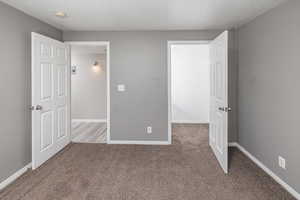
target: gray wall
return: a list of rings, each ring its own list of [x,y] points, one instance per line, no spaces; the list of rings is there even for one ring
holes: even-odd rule
[[[71,103],[72,107],[72,119],[106,119],[106,86],[107,88],[106,79],[106,54],[93,54],[89,53],[79,54],[74,54],[72,50],[71,57],[71,66],[75,65],[77,68],[76,74],[72,74],[71,79],[71,95],[72,99]],[[95,72],[91,69],[95,61],[99,63],[101,67],[101,71]]]
[[[1,107],[0,118],[0,182],[7,178],[15,172],[23,167],[31,161],[31,115],[29,108],[31,101],[30,76],[31,72],[31,30],[60,40],[62,39],[62,32],[44,23],[0,2],[0,88],[1,95],[0,102]]]
[[[228,114],[228,126],[229,142],[236,142],[238,139],[238,38],[237,31],[235,30],[230,30],[229,33],[228,55],[228,102],[229,106],[232,110]]]
[[[141,31],[137,32],[124,31],[120,32],[109,31],[99,32],[78,32],[66,31],[63,35],[65,41],[111,41],[111,138],[114,140],[156,140],[167,141],[167,93],[167,40],[210,40],[216,37],[222,31],[149,31],[145,32]],[[125,84],[127,89],[123,94],[116,91],[117,84]],[[153,126],[153,133],[149,136],[145,130],[147,126]],[[235,134],[229,139],[236,138]]]
[[[300,84],[300,1],[296,0],[291,0],[286,3],[257,18],[253,21],[245,26],[239,29],[239,138],[239,143],[275,173],[300,193],[300,128],[299,130],[300,119],[299,115],[300,111],[300,92],[299,88]],[[278,165],[278,156],[281,155],[286,159],[287,170],[282,170]]]

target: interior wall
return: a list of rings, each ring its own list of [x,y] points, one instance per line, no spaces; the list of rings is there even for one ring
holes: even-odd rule
[[[110,66],[111,75],[110,79],[111,101],[111,140],[167,141],[168,133],[168,85],[167,60],[168,40],[212,40],[223,31],[217,30],[211,31],[65,31],[63,34],[64,41],[110,41]],[[234,119],[229,131],[229,141],[233,141],[237,138],[235,128],[237,125]],[[117,92],[117,84],[124,84],[126,88],[126,92]],[[233,86],[232,86],[234,92],[236,90],[235,79],[235,74],[231,75]],[[153,134],[146,134],[146,126],[152,126]],[[229,115],[236,117],[234,109]],[[233,95],[232,102],[235,103],[235,98]],[[231,105],[235,108],[237,106]]]
[[[64,41],[110,41],[111,87],[111,140],[167,141],[168,137],[168,91],[167,54],[168,40],[210,40],[216,37],[222,31],[89,31],[66,31],[64,34]],[[124,84],[126,88],[126,92],[117,92],[117,84]],[[152,134],[147,134],[146,129],[147,126],[152,126],[153,131]]]
[[[209,123],[210,83],[210,67],[209,44],[171,44],[171,80],[172,96],[172,122],[179,123]]]
[[[106,90],[107,86],[106,79],[106,54],[97,54],[91,53],[77,54],[72,52],[71,61],[71,65],[76,67],[76,74],[71,74],[71,91],[72,119],[87,119],[106,120]],[[100,71],[93,71],[92,67],[96,60],[100,66]]]
[[[282,179],[300,193],[300,155],[299,151],[300,141],[299,126],[300,120],[299,116],[300,110],[299,104],[300,100],[300,91],[298,88],[300,84],[300,69],[299,65],[300,51],[300,1],[296,0],[292,0],[280,6],[257,18],[253,21],[239,29],[239,134],[239,138],[238,142],[247,150]],[[278,156],[283,156],[286,160],[286,171],[278,166]]]
[[[228,114],[228,130],[229,142],[234,142],[238,141],[238,123],[239,119],[238,114],[238,35],[236,30],[230,30],[228,36],[229,34],[228,49],[228,105],[231,109],[231,110]]]
[[[0,67],[0,88],[1,94],[0,103],[1,107],[0,118],[0,182],[1,182],[21,168],[31,162],[31,111],[29,110],[31,103],[31,31],[35,32],[60,40],[62,39],[62,32],[55,28],[17,10],[1,2],[0,3]]]

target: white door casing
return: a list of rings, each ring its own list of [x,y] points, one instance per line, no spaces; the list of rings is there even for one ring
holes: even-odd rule
[[[31,85],[32,89],[32,167],[34,170],[66,146],[70,141],[70,70],[69,66],[70,62],[70,58],[69,47],[64,43],[44,36],[36,33],[32,33],[32,81]]]
[[[211,65],[211,71],[210,80],[211,78],[210,112],[209,143],[217,159],[225,173],[228,173],[228,111],[230,110],[228,107],[228,31],[225,31],[215,39],[211,43],[210,49]]]

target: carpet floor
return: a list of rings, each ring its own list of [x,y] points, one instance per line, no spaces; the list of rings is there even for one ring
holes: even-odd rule
[[[233,147],[230,151],[230,169],[229,174],[225,175],[219,166],[208,144],[208,127],[204,125],[173,125],[173,144],[162,146],[140,145],[118,145],[96,144],[71,144],[36,170],[27,172],[16,181],[0,193],[0,200],[119,200],[290,200],[295,199],[284,190],[284,189],[240,152]]]

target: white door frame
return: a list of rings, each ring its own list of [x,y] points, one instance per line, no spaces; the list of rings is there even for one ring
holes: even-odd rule
[[[174,45],[179,45],[196,44],[194,45],[201,44],[208,44],[212,41],[208,40],[185,40],[175,41],[172,40],[168,41],[168,144],[171,144],[172,142],[172,79],[171,72],[172,68],[171,63],[171,46]]]
[[[100,46],[106,46],[106,76],[107,90],[106,94],[107,98],[106,105],[106,122],[107,130],[106,143],[109,144],[111,139],[110,136],[110,42],[108,41],[67,41],[66,44],[73,45],[81,45]],[[71,129],[71,134],[69,135],[72,135],[72,131]],[[73,109],[70,109],[70,113],[71,111]],[[69,67],[71,68],[71,64]],[[72,52],[72,50],[69,51]],[[70,116],[72,116],[71,114]],[[70,71],[71,73],[71,70]]]

